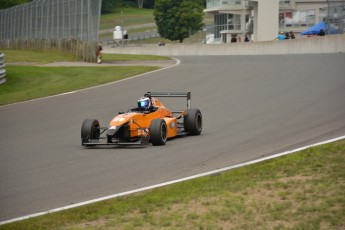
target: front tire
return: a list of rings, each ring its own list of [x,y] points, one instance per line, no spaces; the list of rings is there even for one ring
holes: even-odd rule
[[[161,145],[165,145],[165,144],[167,140],[167,126],[165,120],[161,119],[155,119],[151,121],[150,130],[150,140],[152,144],[152,145],[157,146]]]
[[[190,135],[200,135],[200,134],[202,131],[202,124],[203,126],[202,119],[202,115],[199,109],[191,108],[187,110],[185,115],[184,116],[184,126],[185,132],[189,134]]]
[[[85,143],[90,142],[91,139],[99,139],[100,137],[100,125],[98,120],[94,119],[85,119],[82,125],[81,131],[81,135],[82,145]]]

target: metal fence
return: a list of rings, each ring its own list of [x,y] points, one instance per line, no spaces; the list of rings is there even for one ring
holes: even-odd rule
[[[101,0],[34,0],[32,2],[16,6],[8,9],[0,10],[0,40],[27,39],[74,39],[82,41],[98,41],[99,22],[100,18]]]

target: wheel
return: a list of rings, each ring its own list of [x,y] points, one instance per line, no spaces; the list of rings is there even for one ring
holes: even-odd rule
[[[86,143],[90,141],[90,139],[99,139],[100,135],[100,128],[99,130],[100,125],[98,120],[94,119],[85,119],[82,125],[81,132],[82,146],[84,142],[85,143]]]
[[[185,132],[186,132],[190,135],[200,135],[200,134],[202,131],[202,115],[199,109],[191,108],[187,110],[185,115],[184,116],[184,126]]]
[[[154,145],[156,146],[161,145],[165,145],[165,144],[167,140],[167,128],[165,120],[161,119],[155,119],[151,121],[150,130],[150,140],[153,146]]]

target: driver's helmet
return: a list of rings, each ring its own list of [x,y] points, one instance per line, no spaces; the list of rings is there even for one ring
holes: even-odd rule
[[[139,97],[138,104],[138,108],[141,110],[149,110],[151,106],[151,102],[150,98],[146,97],[141,97],[140,99]]]

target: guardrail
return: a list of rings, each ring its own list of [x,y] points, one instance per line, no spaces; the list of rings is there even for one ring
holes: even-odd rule
[[[5,61],[5,55],[2,53],[0,53],[0,84],[5,83],[6,81],[6,76]]]

